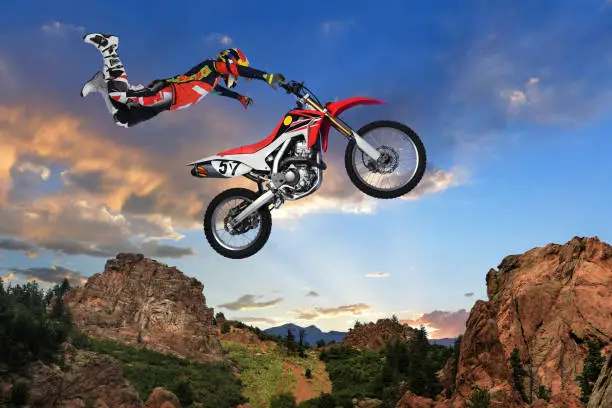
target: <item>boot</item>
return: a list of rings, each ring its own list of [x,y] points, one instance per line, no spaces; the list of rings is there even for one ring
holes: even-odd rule
[[[84,84],[80,93],[81,97],[86,97],[89,93],[93,92],[100,93],[107,93],[107,85],[102,71],[98,71],[93,77]]]

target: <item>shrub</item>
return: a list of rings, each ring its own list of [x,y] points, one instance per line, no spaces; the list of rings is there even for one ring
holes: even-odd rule
[[[305,372],[305,377],[309,379],[313,378],[312,377],[312,373],[310,368],[307,368]]]
[[[551,390],[551,388],[546,388],[545,386],[541,385],[540,385],[536,393],[537,398],[540,399],[547,401],[545,402],[550,402]]]
[[[296,398],[290,393],[282,393],[271,398],[270,404],[270,408],[297,408]]]
[[[230,323],[226,321],[222,326],[221,331],[221,333],[226,334],[230,332]]]
[[[483,389],[478,387],[474,387],[474,391],[472,393],[470,401],[468,403],[468,407],[473,408],[490,408],[490,395],[487,389]]]
[[[22,382],[18,382],[12,386],[11,392],[10,403],[18,406],[22,406],[26,404],[28,396],[28,389],[26,384]]]

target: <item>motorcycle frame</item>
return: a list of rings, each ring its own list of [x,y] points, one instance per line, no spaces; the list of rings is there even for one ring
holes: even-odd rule
[[[385,102],[377,99],[362,97],[355,97],[336,102],[329,102],[322,106],[313,99],[310,94],[306,93],[302,96],[294,94],[297,99],[297,108],[289,112],[314,118],[316,116],[321,120],[311,120],[305,136],[308,149],[315,147],[317,166],[317,180],[314,186],[304,194],[300,195],[297,200],[315,192],[322,185],[322,171],[325,166],[322,162],[322,155],[327,149],[327,145],[330,128],[334,128],[349,140],[355,142],[360,150],[374,160],[378,160],[380,153],[368,143],[348,125],[337,116],[344,111],[358,105],[367,105],[384,104]],[[251,170],[242,175],[257,184],[260,196],[239,213],[229,224],[230,229],[243,221],[249,216],[263,206],[268,205],[273,201],[277,201],[273,208],[279,208],[286,197],[282,189],[288,185],[282,185],[277,188],[271,185],[271,180]],[[283,142],[273,160],[274,165],[270,172],[270,176],[278,172],[278,164],[290,142],[301,135],[296,134]],[[264,185],[267,180],[270,189],[266,191]],[[200,161],[188,164],[197,165]]]

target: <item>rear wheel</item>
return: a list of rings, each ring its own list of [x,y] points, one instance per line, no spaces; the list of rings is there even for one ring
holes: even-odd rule
[[[418,135],[409,127],[398,122],[390,121],[377,121],[368,124],[361,128],[357,133],[381,154],[380,158],[375,161],[361,151],[354,140],[350,141],[345,152],[345,165],[348,175],[355,186],[364,193],[376,198],[386,199],[395,198],[406,194],[415,188],[423,177],[426,167],[426,154],[424,146]]]
[[[256,192],[242,188],[234,188],[225,191],[216,196],[209,205],[204,216],[204,232],[208,242],[216,252],[228,258],[240,259],[252,256],[260,250],[266,243],[271,233],[272,221],[270,211],[267,206],[263,206],[240,223],[232,230],[229,226],[229,221],[260,196]]]

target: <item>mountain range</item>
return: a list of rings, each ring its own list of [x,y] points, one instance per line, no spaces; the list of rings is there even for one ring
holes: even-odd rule
[[[291,330],[296,340],[299,340],[299,331],[304,328],[305,332],[305,336],[304,341],[314,346],[318,340],[323,339],[327,345],[330,341],[341,342],[347,333],[345,332],[336,331],[324,332],[314,325],[303,327],[290,323],[288,323],[283,325],[266,329],[263,331],[272,335],[286,336],[289,330]],[[455,342],[456,338],[444,338],[440,339],[430,339],[430,344],[437,344],[449,347],[453,346]]]

